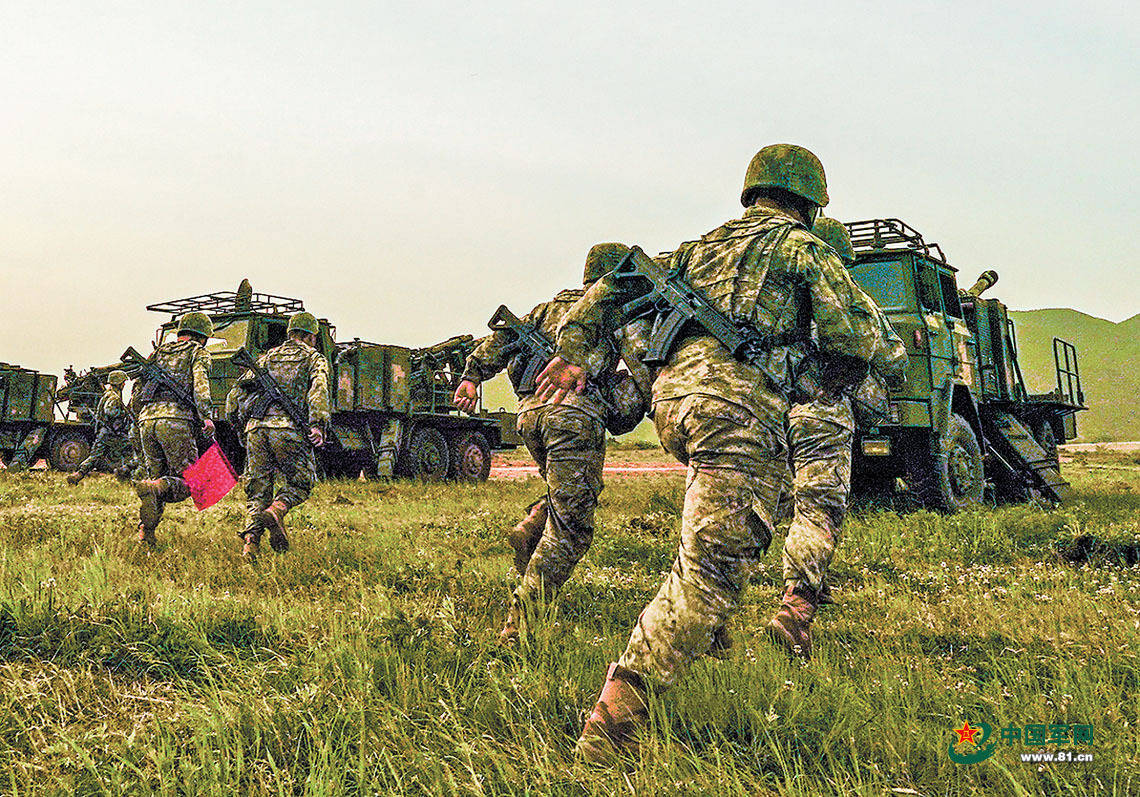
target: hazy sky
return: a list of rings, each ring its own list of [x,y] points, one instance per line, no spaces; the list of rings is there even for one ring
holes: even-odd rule
[[[615,239],[662,251],[736,216],[744,167],[758,147],[783,140],[809,146],[825,164],[837,219],[899,216],[942,245],[968,285],[983,268],[997,268],[1003,281],[992,293],[1016,308],[1067,306],[1116,321],[1140,312],[1137,178],[1140,143],[1140,19],[1134,2],[1038,2],[1005,12],[974,2],[663,3],[542,3],[44,2],[7,1],[0,6],[0,343],[0,359],[50,371],[114,360],[127,344],[146,344],[161,318],[142,309],[149,302],[234,287],[246,276],[258,291],[303,297],[309,309],[337,323],[340,335],[415,346],[480,329],[500,301],[521,312],[578,279],[590,244]]]

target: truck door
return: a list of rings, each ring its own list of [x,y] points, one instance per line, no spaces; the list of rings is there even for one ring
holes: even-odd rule
[[[947,318],[943,306],[941,285],[936,266],[924,257],[916,256],[914,259],[920,307],[929,343],[931,385],[932,391],[941,389],[951,380],[957,369],[957,352],[952,333],[952,324]]]

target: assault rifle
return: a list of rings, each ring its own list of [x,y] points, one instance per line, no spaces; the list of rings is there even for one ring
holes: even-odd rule
[[[232,360],[234,364],[247,370],[252,374],[258,388],[258,394],[253,400],[249,408],[249,416],[256,418],[264,417],[265,413],[269,406],[276,404],[282,408],[286,415],[302,434],[307,437],[310,425],[307,416],[283,391],[275,379],[264,369],[259,366],[255,358],[243,347],[233,355]]]
[[[821,371],[824,364],[809,337],[800,331],[772,335],[763,333],[749,326],[738,325],[689,284],[679,269],[664,270],[639,247],[633,246],[612,273],[616,279],[647,281],[651,290],[623,306],[622,318],[631,319],[656,314],[647,350],[642,359],[649,366],[665,365],[678,336],[687,325],[694,323],[725,346],[734,357],[757,368],[775,390],[797,401],[810,400],[830,391],[824,389]],[[799,350],[791,356],[797,362],[786,380],[779,377],[768,367],[767,354],[779,346],[794,346]],[[851,376],[841,372],[841,367],[853,367],[841,359],[828,362],[836,375]],[[866,364],[862,362],[863,376],[866,372]]]
[[[517,317],[504,305],[500,305],[488,323],[488,328],[495,332],[506,331],[513,333],[515,338],[506,348],[505,353],[510,354],[517,352],[526,358],[526,365],[516,386],[516,392],[521,395],[534,393],[537,375],[554,356],[555,350],[553,343],[532,324],[527,323]]]
[[[192,391],[187,388],[165,369],[150,359],[146,358],[133,347],[129,347],[119,358],[122,362],[135,368],[135,378],[154,385],[163,389],[175,397],[177,402],[185,406],[191,411],[193,419],[199,429],[204,429],[205,425],[199,413]]]
[[[772,336],[766,336],[754,329],[737,325],[687,282],[679,270],[664,270],[639,247],[633,246],[613,272],[616,279],[648,281],[651,290],[622,308],[622,318],[636,318],[655,312],[657,316],[643,361],[650,366],[664,365],[679,335],[686,325],[696,323],[728,349],[733,356],[765,370],[761,360],[776,342]]]

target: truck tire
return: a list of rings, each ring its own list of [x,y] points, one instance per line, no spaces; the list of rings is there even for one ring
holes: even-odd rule
[[[451,468],[450,477],[459,481],[476,482],[483,482],[488,479],[491,467],[492,456],[490,445],[485,435],[479,431],[458,432],[451,439]]]
[[[432,480],[442,480],[447,477],[450,465],[450,459],[447,440],[439,430],[428,426],[420,426],[413,431],[410,437],[408,449],[405,453],[403,470],[407,476]]]
[[[49,448],[47,457],[48,463],[52,469],[59,471],[72,472],[90,455],[91,443],[83,433],[76,431],[64,431],[53,436]]]
[[[906,455],[907,483],[921,505],[927,509],[951,513],[981,505],[984,499],[985,483],[984,465],[980,446],[972,428],[965,418],[955,413],[951,415],[946,434],[933,441],[929,449],[909,450]]]

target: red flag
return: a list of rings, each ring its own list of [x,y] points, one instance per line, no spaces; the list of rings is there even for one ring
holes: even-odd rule
[[[189,487],[194,504],[199,511],[209,508],[226,496],[237,483],[237,477],[232,466],[215,441],[201,457],[181,474]]]

